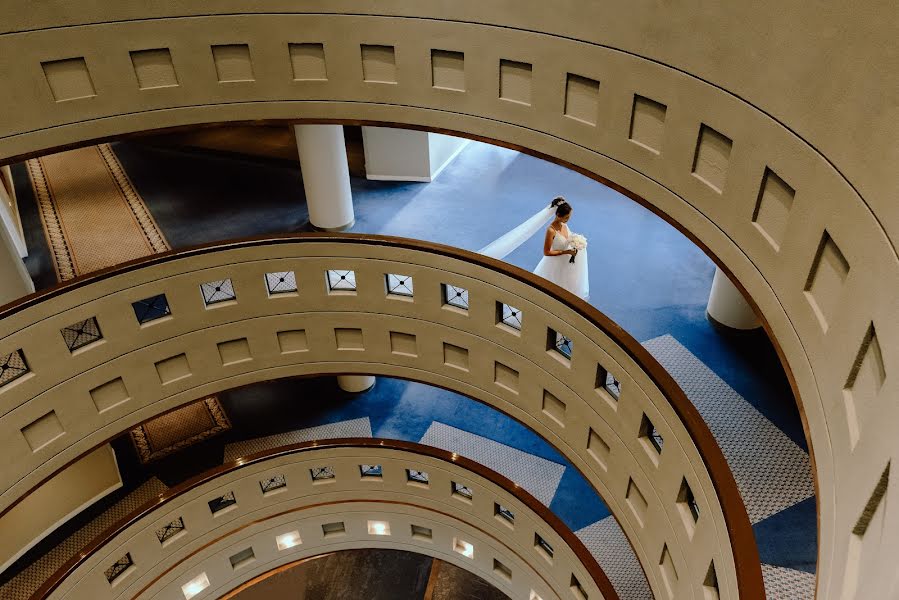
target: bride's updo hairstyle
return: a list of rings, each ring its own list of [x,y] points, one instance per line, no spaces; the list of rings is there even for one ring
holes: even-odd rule
[[[551,207],[556,207],[556,213],[555,213],[557,217],[564,217],[569,214],[572,210],[571,205],[566,201],[564,197],[559,196],[553,199],[551,203]]]

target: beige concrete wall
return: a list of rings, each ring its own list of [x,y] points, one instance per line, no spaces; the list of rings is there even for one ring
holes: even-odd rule
[[[122,483],[113,449],[107,444],[81,458],[47,481],[11,510],[0,517],[0,572],[16,559],[67,520],[111,492],[121,487]]]
[[[164,262],[101,279],[0,320],[0,355],[22,347],[33,372],[0,391],[0,429],[9,463],[0,464],[0,505],[7,506],[48,473],[97,444],[155,415],[206,394],[277,377],[331,373],[365,373],[414,379],[466,394],[511,415],[546,439],[571,461],[596,488],[630,540],[658,597],[665,597],[669,586],[676,598],[703,598],[706,574],[714,561],[722,598],[738,598],[737,553],[732,536],[749,534],[749,523],[724,460],[693,406],[683,397],[676,406],[654,379],[665,374],[635,340],[628,347],[573,308],[513,275],[482,266],[469,258],[387,245],[286,240],[226,249]],[[93,316],[97,319],[104,338],[71,354],[58,334],[60,327]],[[136,319],[132,302],[164,293],[172,315],[140,325]],[[200,285],[230,278],[237,298],[205,306]],[[265,282],[266,273],[294,272],[298,292],[269,295]],[[331,290],[325,279],[328,270],[353,271],[356,291]],[[572,338],[574,350],[570,361],[548,347],[549,329]],[[386,275],[412,277],[413,297],[387,294]],[[678,499],[685,479],[700,506],[701,518],[691,521]],[[469,309],[446,305],[442,289],[446,283],[468,291]],[[515,307],[523,316],[520,331],[504,325],[497,317],[498,303]],[[664,450],[659,454],[640,431],[647,417],[664,438]],[[666,547],[678,577],[666,587],[659,563]],[[752,539],[742,538],[746,569],[752,582]],[[618,399],[604,387],[606,371],[621,383]],[[761,569],[755,561],[755,582],[761,586]],[[642,365],[656,365],[658,372],[652,377]],[[708,465],[718,468],[713,480]]]
[[[899,417],[895,371],[899,341],[898,174],[897,25],[895,6],[884,0],[822,7],[795,0],[765,5],[670,5],[568,1],[548,11],[545,2],[492,3],[308,2],[300,9],[287,1],[234,2],[221,6],[222,16],[168,2],[151,6],[90,3],[61,11],[59,1],[27,6],[5,2],[0,54],[7,110],[0,111],[0,155],[7,157],[93,138],[167,126],[222,120],[321,118],[363,119],[423,125],[481,135],[540,151],[604,177],[636,193],[702,243],[749,293],[778,343],[798,392],[811,439],[819,488],[821,597],[834,597],[845,587],[844,566],[856,541],[886,561],[899,544],[899,534],[853,538],[884,470],[899,447],[892,425]],[[860,596],[881,597],[888,562],[868,559],[857,565]],[[212,46],[238,46],[218,68]],[[881,502],[888,524],[898,518],[896,503]]]

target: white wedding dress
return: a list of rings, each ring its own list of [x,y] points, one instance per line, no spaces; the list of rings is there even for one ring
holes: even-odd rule
[[[588,262],[586,249],[578,251],[574,264],[570,262],[571,255],[544,256],[535,269],[534,273],[560,286],[577,296],[586,300],[589,295]],[[529,239],[544,228],[552,221],[557,207],[548,206],[514,229],[482,248],[478,253],[502,260]],[[550,247],[555,250],[568,250],[568,240],[562,233],[556,232]],[[569,235],[573,235],[569,230]]]
[[[583,299],[587,299],[589,295],[589,283],[587,250],[585,249],[577,252],[574,264],[570,262],[571,256],[567,254],[552,256],[544,256],[535,269],[534,273],[550,281]],[[552,250],[564,250],[569,249],[568,239],[560,232],[556,232],[551,245]],[[569,230],[569,236],[573,234]]]

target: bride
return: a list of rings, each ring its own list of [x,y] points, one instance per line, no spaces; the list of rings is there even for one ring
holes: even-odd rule
[[[546,230],[543,252],[544,256],[535,269],[534,273],[556,284],[583,299],[587,299],[589,295],[588,265],[586,249],[580,251],[570,247],[570,240],[573,236],[567,224],[572,214],[572,207],[563,197],[557,197],[552,202],[551,207],[555,209],[555,217]]]
[[[583,299],[587,299],[589,295],[588,264],[586,250],[571,249],[569,242],[573,235],[567,225],[572,213],[572,206],[562,197],[557,197],[552,201],[551,205],[537,213],[525,222],[480,250],[479,253],[498,259],[503,259],[527,240],[549,224],[545,235],[543,257],[535,269],[534,273],[556,284]],[[570,262],[572,257],[576,257],[574,262]]]

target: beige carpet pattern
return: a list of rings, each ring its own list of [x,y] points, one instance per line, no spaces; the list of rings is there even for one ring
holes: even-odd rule
[[[160,416],[131,430],[130,435],[141,462],[145,464],[165,457],[179,450],[231,429],[231,424],[218,399],[214,395],[203,399]]]
[[[61,281],[152,254],[169,250],[170,246],[122,167],[109,144],[103,144],[58,153],[30,160],[26,163],[38,205],[43,227],[50,246],[57,277]]]

